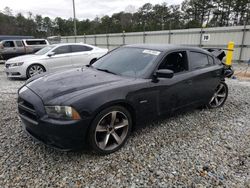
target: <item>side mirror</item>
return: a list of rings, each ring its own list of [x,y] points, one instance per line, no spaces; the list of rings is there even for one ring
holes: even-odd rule
[[[155,76],[158,78],[172,78],[174,76],[174,72],[172,70],[166,69],[160,69],[156,71]]]
[[[55,54],[55,52],[50,52],[46,55],[49,57],[56,55]]]

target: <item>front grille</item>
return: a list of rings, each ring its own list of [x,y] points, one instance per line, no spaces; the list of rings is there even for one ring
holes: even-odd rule
[[[19,112],[21,115],[26,117],[34,121],[37,121],[38,120],[37,115],[35,109],[33,105],[27,101],[19,97],[18,100],[18,108]]]

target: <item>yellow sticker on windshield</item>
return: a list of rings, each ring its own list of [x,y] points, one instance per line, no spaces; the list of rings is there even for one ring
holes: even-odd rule
[[[143,53],[144,53],[157,56],[162,52],[152,50],[144,50]]]

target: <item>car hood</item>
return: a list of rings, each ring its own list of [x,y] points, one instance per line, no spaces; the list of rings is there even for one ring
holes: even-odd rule
[[[11,63],[24,62],[29,61],[40,60],[42,57],[42,55],[37,55],[32,54],[28,55],[24,55],[12,58],[7,61],[6,64]]]
[[[31,79],[27,82],[26,86],[39,96],[43,100],[45,104],[51,101],[64,95],[71,94],[70,97],[71,99],[74,95],[74,93],[78,93],[78,95],[81,90],[81,94],[102,88],[107,88],[114,84],[121,85],[123,82],[126,83],[130,80],[135,80],[133,79],[119,76],[104,72],[99,71],[92,68],[80,68],[76,69],[72,69],[67,71],[59,72],[53,74],[49,74],[45,75],[33,80]],[[60,101],[57,102],[60,103]]]

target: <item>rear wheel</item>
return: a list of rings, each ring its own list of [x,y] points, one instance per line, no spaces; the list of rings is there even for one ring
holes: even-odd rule
[[[41,65],[37,64],[32,64],[34,65],[30,65],[27,69],[27,77],[29,78],[38,74],[40,74],[44,72],[45,72],[45,68]]]
[[[95,58],[91,60],[89,64],[91,65],[96,61],[98,60]]]
[[[228,88],[225,82],[221,82],[217,87],[215,90],[215,92],[213,96],[209,102],[207,106],[209,108],[218,108],[222,106],[225,102],[227,98],[228,94]]]
[[[100,154],[107,154],[112,153],[120,149],[125,143],[131,131],[132,121],[130,113],[123,107],[119,106],[113,106],[102,111],[98,114],[91,125],[89,133],[88,138],[90,145],[94,151]]]

